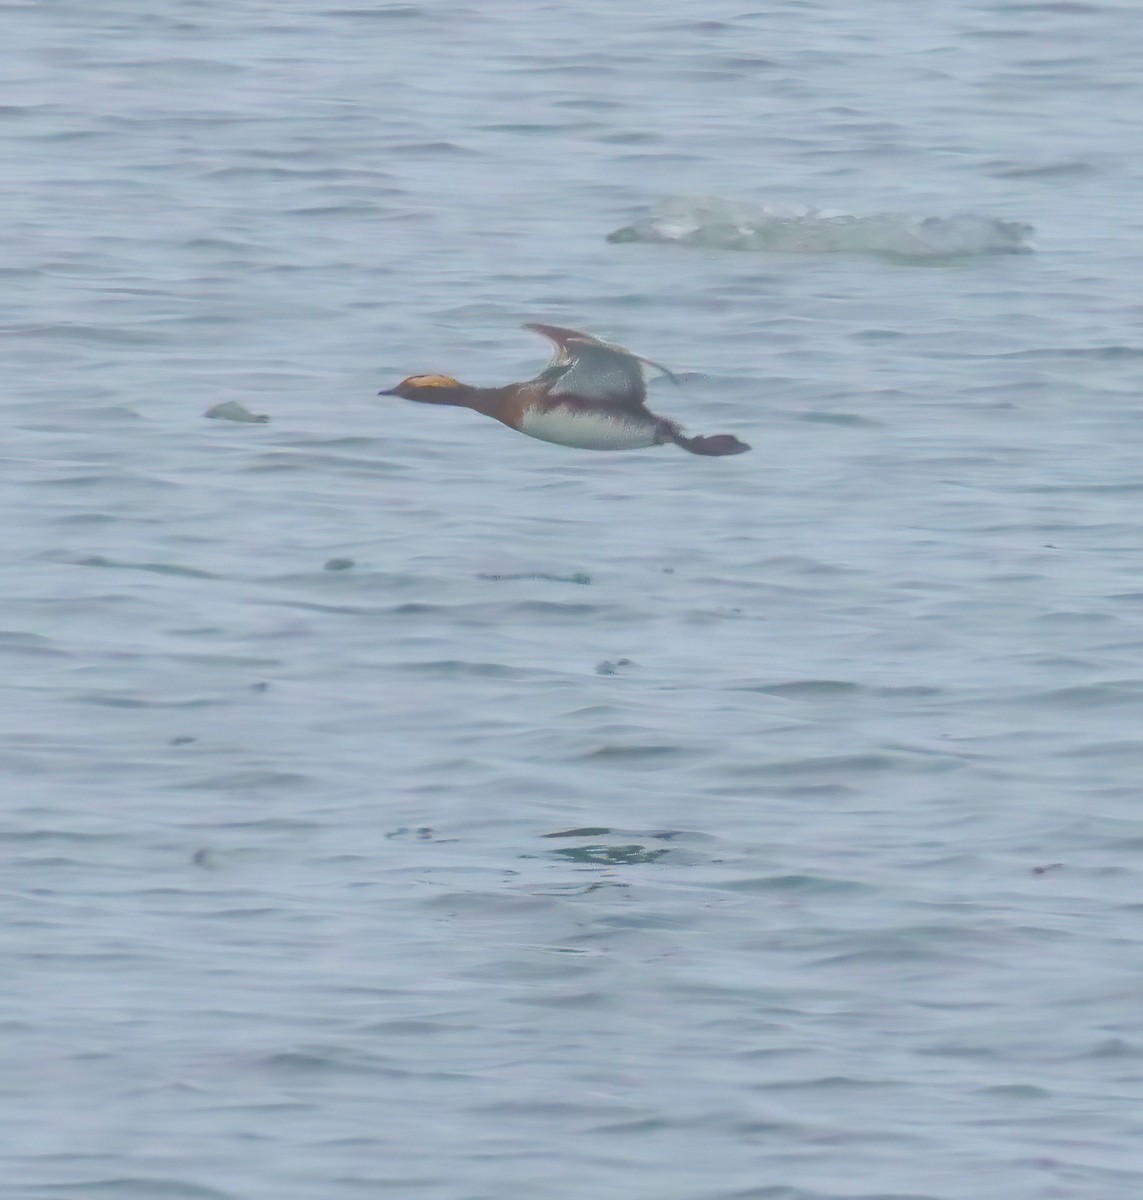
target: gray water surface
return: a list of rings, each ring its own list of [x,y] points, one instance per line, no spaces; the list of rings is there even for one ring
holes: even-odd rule
[[[0,893],[0,1194],[19,1200],[504,1200],[903,1200],[1118,1200],[1143,1193],[1143,408],[1142,31],[1134,5],[821,3],[501,4],[2,2],[7,88],[0,108],[3,392],[3,870]],[[595,455],[529,440],[474,414],[376,397],[406,375],[434,370],[483,384],[526,378],[547,360],[528,319],[582,327],[694,376],[652,384],[651,406],[701,433],[736,433],[754,452],[722,460],[658,451]],[[916,262],[850,245],[797,254],[606,239],[681,195],[747,206],[1032,225],[1031,253],[972,252]],[[203,418],[218,405],[266,416],[266,423]]]

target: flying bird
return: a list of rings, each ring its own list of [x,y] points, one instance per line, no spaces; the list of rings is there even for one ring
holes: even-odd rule
[[[672,443],[693,454],[708,456],[735,455],[751,448],[733,435],[687,436],[678,422],[656,414],[647,409],[644,367],[652,367],[673,380],[677,377],[655,362],[587,334],[548,324],[530,323],[524,326],[549,339],[556,347],[551,363],[532,380],[498,387],[472,387],[443,374],[415,375],[380,393],[425,403],[471,408],[533,438],[570,447],[595,450],[627,450]]]

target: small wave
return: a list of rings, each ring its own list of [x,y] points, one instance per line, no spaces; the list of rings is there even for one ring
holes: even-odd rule
[[[676,197],[662,202],[645,217],[608,235],[608,242],[663,242],[757,252],[813,254],[824,253],[860,253],[915,260],[935,260],[976,255],[1029,253],[1033,226],[967,213],[944,217],[918,217],[883,212],[866,216],[825,212],[799,206],[754,206],[712,197]]]

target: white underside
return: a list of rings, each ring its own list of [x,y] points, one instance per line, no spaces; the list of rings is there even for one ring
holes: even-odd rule
[[[550,412],[525,414],[519,426],[520,431],[534,438],[575,448],[598,450],[625,450],[655,446],[655,425],[649,422],[639,423],[592,413],[581,413],[563,407]]]

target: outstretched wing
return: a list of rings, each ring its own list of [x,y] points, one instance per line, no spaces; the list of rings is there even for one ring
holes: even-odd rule
[[[654,367],[673,379],[673,375],[660,365],[617,346],[577,331],[539,323],[529,323],[524,327],[542,334],[556,345],[556,352],[550,365],[540,377],[554,380],[547,394],[553,397],[564,395],[608,401],[630,409],[642,410],[646,396],[643,364]]]

